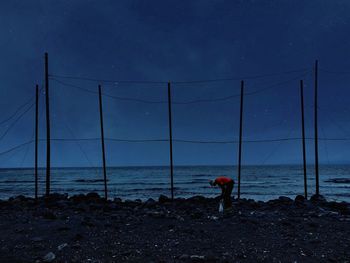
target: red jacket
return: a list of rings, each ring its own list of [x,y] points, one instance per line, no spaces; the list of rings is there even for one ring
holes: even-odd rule
[[[226,185],[227,184],[231,182],[232,182],[234,181],[230,178],[222,176],[218,177],[217,177],[214,182],[214,184],[216,184],[220,186]]]

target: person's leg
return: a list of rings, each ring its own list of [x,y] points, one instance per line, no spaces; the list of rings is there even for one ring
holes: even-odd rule
[[[227,184],[225,194],[225,208],[229,208],[232,207],[232,203],[231,196],[233,188],[233,182],[231,182]]]

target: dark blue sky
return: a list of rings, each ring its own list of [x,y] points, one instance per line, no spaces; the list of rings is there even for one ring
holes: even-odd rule
[[[312,69],[315,58],[320,60],[320,89],[319,93],[320,137],[337,138],[350,137],[349,94],[350,74],[331,74],[323,70],[350,71],[350,1],[330,0],[291,1],[277,0],[206,1],[202,0],[182,1],[1,1],[0,6],[0,38],[1,122],[13,114],[17,108],[33,96],[35,83],[43,84],[43,55],[46,50],[49,54],[51,75],[60,75],[119,80],[160,81],[183,81],[225,78],[238,78],[230,81],[194,83],[173,83],[172,88],[173,100],[177,102],[224,97],[239,93],[241,77],[283,72],[293,70],[307,70],[298,72],[255,79],[246,78],[246,92],[264,91],[245,97],[244,128],[244,140],[300,137],[300,122],[299,79],[305,79],[306,128],[308,137],[313,137],[313,93]],[[218,102],[173,105],[173,135],[175,139],[194,140],[238,140],[239,97]],[[97,95],[64,85],[52,79],[50,83],[51,96],[52,138],[94,138],[100,136]],[[126,139],[168,139],[167,103],[151,104],[119,100],[103,97],[106,137]],[[134,144],[106,141],[108,165],[166,165],[169,159],[168,144],[164,142]],[[237,164],[237,144],[218,145],[174,143],[174,164]],[[276,143],[244,143],[243,148],[243,164],[260,164],[301,163],[301,141]],[[52,166],[99,166],[101,162],[100,141],[86,142],[52,142]],[[167,101],[167,83],[150,84],[142,83],[100,82],[104,92],[114,96],[135,98],[154,101]],[[32,108],[0,141],[0,153],[33,138],[34,113]],[[349,142],[320,141],[320,163],[349,163]],[[0,167],[27,167],[33,164],[33,144],[0,157]],[[61,82],[96,91],[98,82],[57,78]],[[312,140],[307,142],[308,163],[314,162]],[[41,114],[40,137],[45,138],[45,115]],[[45,145],[41,142],[40,163],[45,164]],[[1,137],[15,118],[0,126]]]

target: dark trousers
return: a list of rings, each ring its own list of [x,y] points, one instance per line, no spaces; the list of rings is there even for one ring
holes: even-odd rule
[[[224,185],[222,189],[222,195],[224,202],[224,209],[232,207],[232,203],[231,196],[233,190],[234,184],[234,182],[232,181]]]

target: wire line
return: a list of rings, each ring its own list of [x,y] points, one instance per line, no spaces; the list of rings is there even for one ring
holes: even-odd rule
[[[5,119],[0,122],[0,125],[2,125],[10,120],[16,116],[18,112],[22,109],[32,101],[34,97],[33,97],[27,101],[23,104],[18,107],[13,114],[9,116],[9,117]]]
[[[194,83],[215,82],[228,81],[246,79],[255,79],[268,77],[281,75],[301,72],[306,71],[309,69],[307,68],[302,68],[304,69],[293,70],[281,72],[272,73],[259,75],[255,75],[239,77],[222,78],[210,79],[197,80],[181,81],[172,81],[171,83],[177,84],[188,83]],[[101,79],[85,77],[69,76],[63,75],[49,74],[50,77],[66,79],[81,80],[91,81],[95,82],[116,83],[133,83],[138,84],[136,83],[151,84],[164,84],[169,82],[167,81],[149,81],[127,80],[121,80]]]
[[[237,140],[195,140],[177,139],[173,139],[173,142],[184,143],[188,143],[211,144],[234,144],[240,142]],[[137,143],[158,142],[169,142],[169,139],[161,139],[163,138],[158,139],[154,138],[148,139],[134,139],[112,138],[105,138],[106,141],[123,142]],[[301,140],[301,137],[291,137],[287,138],[266,139],[248,140],[243,140],[243,143],[266,143],[275,142],[292,141]],[[52,138],[51,141],[64,142],[87,141],[99,141],[102,139],[98,137],[91,138]],[[327,141],[350,141],[350,137],[348,138],[334,138],[322,137],[318,140]],[[314,137],[307,137],[306,140],[314,140]],[[46,139],[39,139],[39,141],[46,141]]]
[[[211,99],[200,99],[185,101],[173,101],[172,104],[177,105],[193,104],[198,103],[211,102],[215,102],[227,100],[238,97],[240,97],[240,94],[233,94],[228,96]],[[297,80],[310,73],[310,71],[299,76],[280,82],[273,84],[255,91],[245,93],[245,96],[249,96],[257,94],[280,86]],[[165,104],[169,102],[166,100],[160,100],[156,101],[140,99],[127,97],[123,97],[111,95],[106,93],[102,93],[103,96],[118,100],[128,101],[132,101],[141,103],[154,104]],[[94,94],[98,94],[98,92],[75,85],[61,81],[52,77],[51,79],[64,86],[72,87],[86,92]]]
[[[319,70],[320,70],[327,73],[336,74],[350,74],[350,71],[333,71],[322,68],[319,68]]]
[[[13,147],[2,152],[0,152],[0,156],[7,154],[13,151],[25,146],[34,142],[34,140],[30,140],[32,141],[28,141]]]
[[[239,142],[238,140],[221,140],[223,141],[217,140],[191,140],[177,139],[173,139],[173,142],[183,143],[206,144],[235,144]],[[137,143],[160,142],[169,142],[169,139],[129,139],[109,138],[105,138],[106,141],[122,142]],[[243,140],[243,143],[268,143],[275,142],[292,141],[301,140],[301,137],[293,137],[289,138],[266,139],[256,140]],[[88,141],[100,141],[100,138],[52,138],[51,141],[62,142]],[[31,140],[24,143],[20,144],[2,152],[0,152],[0,156],[11,152],[17,149],[32,143],[36,140]],[[350,141],[350,137],[338,138],[330,138],[324,137],[318,139],[321,141]],[[306,140],[315,140],[311,137],[307,137]],[[46,139],[38,139],[38,141],[46,141]]]
[[[0,137],[0,142],[8,133],[15,125],[28,111],[29,113],[29,111],[35,104],[36,103],[32,103],[23,113],[19,115],[17,119],[15,119],[15,121],[11,124],[9,126],[5,131]]]

